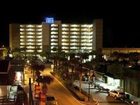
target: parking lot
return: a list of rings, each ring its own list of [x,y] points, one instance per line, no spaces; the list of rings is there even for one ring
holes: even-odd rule
[[[128,104],[120,100],[117,100],[112,97],[108,96],[108,92],[105,90],[100,90],[94,87],[94,85],[91,85],[90,88],[90,93],[93,99],[98,101],[99,103],[99,105],[128,105]],[[82,86],[82,90],[87,91],[85,92],[89,92],[89,84],[88,83],[83,81],[82,84],[81,88]],[[79,87],[79,81],[76,81],[73,83],[74,85]]]

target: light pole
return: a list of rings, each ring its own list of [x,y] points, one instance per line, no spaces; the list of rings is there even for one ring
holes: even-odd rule
[[[34,105],[33,97],[32,92],[31,79],[30,77],[29,80],[29,105]]]

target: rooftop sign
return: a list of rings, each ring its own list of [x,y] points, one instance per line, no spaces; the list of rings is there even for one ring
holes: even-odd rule
[[[52,17],[46,17],[45,21],[46,19],[46,23],[50,24],[54,23],[54,18]]]

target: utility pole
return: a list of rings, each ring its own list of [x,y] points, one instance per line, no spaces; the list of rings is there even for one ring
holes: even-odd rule
[[[29,80],[29,105],[34,105],[33,97],[32,92],[31,79],[30,77]]]

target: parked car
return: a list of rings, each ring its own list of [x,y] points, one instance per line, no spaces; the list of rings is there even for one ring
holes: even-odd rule
[[[138,102],[130,99],[126,99],[125,102],[130,105],[138,105]]]
[[[120,91],[114,90],[113,91],[109,91],[108,94],[108,96],[111,96],[115,98],[116,99],[124,99],[125,97],[125,93]]]
[[[46,101],[46,105],[58,105],[58,103],[55,97],[53,96],[48,96],[47,94]]]

